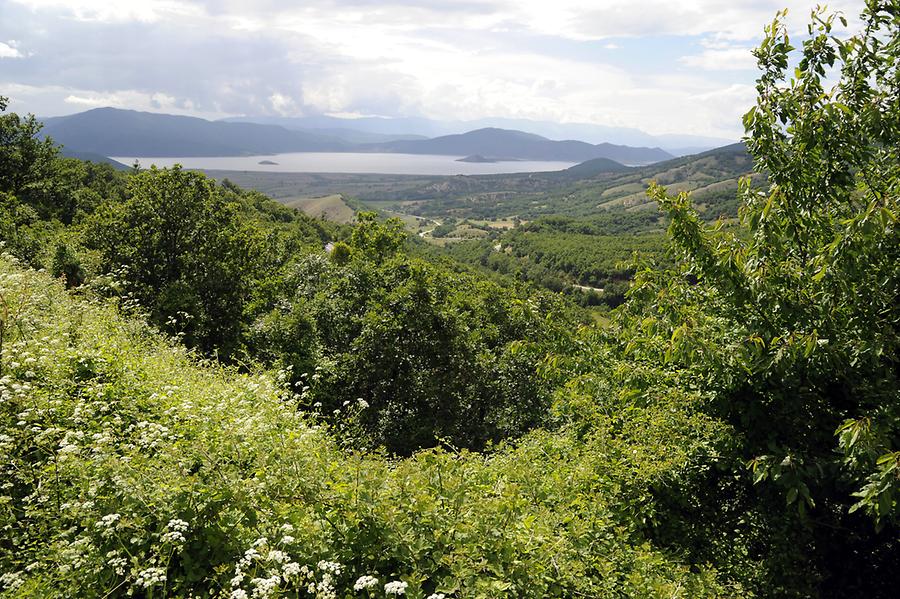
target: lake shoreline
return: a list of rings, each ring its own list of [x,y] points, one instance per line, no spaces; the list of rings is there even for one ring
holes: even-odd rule
[[[110,158],[126,164],[133,164],[136,160],[143,169],[152,166],[169,167],[178,164],[187,169],[279,173],[311,173],[421,175],[439,176],[502,174],[559,171],[574,166],[573,162],[519,160],[512,162],[459,162],[460,156],[387,153],[311,152],[221,157],[136,157],[119,156]]]

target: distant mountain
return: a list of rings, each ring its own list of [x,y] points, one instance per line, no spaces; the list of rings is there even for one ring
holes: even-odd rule
[[[625,171],[629,171],[628,167],[607,158],[597,158],[580,163],[558,173],[566,178],[576,180],[589,179],[601,174]]]
[[[605,143],[594,145],[575,140],[555,141],[537,135],[514,130],[486,128],[462,134],[450,135],[425,140],[394,141],[381,144],[368,144],[361,147],[369,151],[466,156],[470,155],[499,156],[530,160],[581,162],[598,158],[606,158],[623,164],[638,165],[648,164],[674,158],[670,154],[658,148],[636,148]]]
[[[372,138],[370,134],[340,132],[344,139],[318,132],[287,128],[274,124],[206,120],[198,118],[107,108],[99,108],[72,115],[43,119],[45,125],[43,133],[73,150],[107,156],[149,157],[235,156],[295,152],[384,152],[462,156],[479,155],[528,160],[582,162],[598,158],[606,158],[625,165],[644,165],[669,159],[673,156],[657,147],[633,147],[608,143],[592,144],[576,140],[555,141],[538,135],[515,130],[488,128],[429,139],[391,139],[385,142],[380,133],[374,138],[382,141],[361,143],[346,140]]]
[[[77,150],[71,148],[63,147],[60,153],[64,156],[70,158],[75,158],[79,160],[97,163],[108,164],[112,166],[117,170],[128,170],[130,167],[117,161],[100,154],[89,152],[85,152]]]
[[[467,121],[439,121],[416,117],[406,118],[370,117],[346,118],[323,115],[314,115],[305,117],[286,118],[260,117],[242,117],[237,120],[270,124],[305,130],[317,130],[332,135],[341,130],[350,130],[360,133],[371,133],[388,137],[415,134],[428,137],[451,135],[483,128],[498,128],[518,130],[535,134],[551,139],[576,139],[595,144],[605,142],[615,144],[642,147],[658,147],[675,156],[696,153],[733,143],[734,139],[704,136],[677,134],[652,135],[635,128],[608,126],[585,123],[558,123],[523,119],[489,118]],[[361,143],[367,143],[362,140],[351,140]],[[385,140],[370,140],[376,142]]]
[[[43,134],[52,137],[56,142],[83,152],[89,152],[106,156],[126,156],[145,157],[226,156],[308,151],[344,151],[351,145],[334,138],[286,129],[282,127],[249,123],[234,123],[204,120],[199,118],[123,110],[111,108],[99,108],[72,115],[43,119],[44,125]]]
[[[322,135],[337,139],[352,144],[379,143],[397,140],[405,140],[428,139],[427,135],[401,133],[389,134],[355,129],[348,127],[330,127],[325,123],[318,123],[306,118],[278,117],[232,117],[221,120],[225,122],[232,122],[253,123],[279,126],[290,130],[301,131],[316,135]]]

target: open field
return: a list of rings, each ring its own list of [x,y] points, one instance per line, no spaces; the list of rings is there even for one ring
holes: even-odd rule
[[[308,215],[315,218],[323,218],[326,220],[345,224],[353,221],[355,212],[351,206],[349,206],[341,194],[333,194],[331,195],[315,198],[304,198],[290,199],[281,203],[291,208],[296,208]]]

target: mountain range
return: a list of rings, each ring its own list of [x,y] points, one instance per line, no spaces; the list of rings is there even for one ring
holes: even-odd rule
[[[476,154],[488,157],[503,157],[517,159],[578,162],[603,158],[630,165],[648,164],[671,158],[672,155],[657,147],[635,147],[605,143],[594,144],[573,140],[556,141],[532,133],[498,128],[484,128],[460,134],[445,135],[427,139],[414,135],[395,135],[347,130],[304,130],[273,124],[227,121],[211,121],[199,118],[107,108],[100,108],[67,116],[44,118],[44,133],[73,152],[90,153],[107,156],[148,157],[231,156],[300,152],[386,152],[464,156]]]
[[[43,133],[72,150],[111,156],[230,156],[305,151],[347,151],[352,145],[337,139],[313,133],[288,130],[278,126],[205,120],[198,118],[107,108],[99,108],[67,116],[45,118]]]
[[[526,119],[492,118],[463,121],[442,121],[418,117],[406,118],[392,118],[372,116],[347,118],[325,115],[313,115],[302,117],[235,117],[224,120],[232,122],[252,122],[266,124],[275,124],[291,129],[318,132],[336,135],[346,131],[391,137],[416,135],[430,138],[461,133],[484,128],[496,128],[518,130],[535,134],[551,139],[575,139],[594,144],[603,143],[642,147],[658,147],[676,156],[692,154],[734,143],[735,139],[679,134],[652,135],[635,128],[608,126],[585,123],[559,123]]]
[[[627,165],[654,163],[674,157],[659,148],[639,148],[603,143],[595,145],[575,140],[554,141],[537,135],[520,131],[495,128],[484,128],[462,134],[448,135],[426,140],[399,140],[378,144],[367,144],[365,148],[371,151],[445,155],[468,155],[477,154],[487,157],[503,156],[519,159],[582,162],[598,158],[605,158]]]

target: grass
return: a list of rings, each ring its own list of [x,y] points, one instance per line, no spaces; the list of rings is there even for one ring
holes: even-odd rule
[[[326,220],[345,224],[353,221],[355,213],[353,209],[347,203],[341,194],[333,194],[328,196],[313,198],[300,198],[285,200],[281,201],[287,207],[300,209],[309,216],[316,218],[322,217]]]

